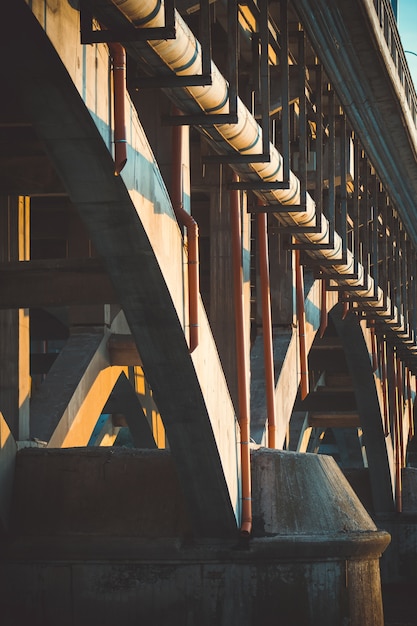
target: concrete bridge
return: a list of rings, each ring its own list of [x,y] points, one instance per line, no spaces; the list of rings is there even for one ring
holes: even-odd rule
[[[278,614],[284,624],[383,624],[380,571],[387,598],[395,585],[416,584],[417,462],[414,437],[417,362],[416,211],[417,183],[417,99],[389,1],[272,0],[268,2],[119,0],[15,0],[1,24],[3,98],[0,104],[0,351],[0,467],[1,573],[5,624],[133,623],[141,617],[151,623],[263,624]]]

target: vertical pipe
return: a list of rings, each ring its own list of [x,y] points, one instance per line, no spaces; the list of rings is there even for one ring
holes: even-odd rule
[[[199,257],[198,234],[198,225],[191,215],[183,208],[183,199],[182,162],[182,127],[174,125],[172,133],[172,176],[171,191],[173,208],[177,219],[179,223],[187,228],[188,244],[188,260],[187,264],[188,272],[188,293],[189,315],[189,352],[192,353],[198,345],[199,337],[198,332],[199,320],[198,316],[199,294]]]
[[[408,421],[409,429],[408,437],[409,441],[413,438],[414,434],[413,408],[412,396],[411,381],[411,373],[409,368],[407,366],[406,371],[407,398]]]
[[[250,467],[250,424],[246,369],[243,294],[243,276],[240,207],[238,190],[231,190],[231,196],[230,200],[233,270],[233,284],[235,315],[237,367],[239,410],[239,418],[241,441],[241,467],[242,479],[241,484],[242,496],[241,536],[248,538],[251,532],[252,524],[251,482]],[[233,183],[238,181],[237,175],[233,173]]]
[[[115,169],[114,174],[119,176],[127,161],[127,142],[126,137],[125,114],[126,78],[126,55],[125,50],[121,44],[112,42],[108,44],[112,59],[114,90],[114,100],[113,107],[114,123]]]
[[[322,277],[321,282],[321,299],[320,318],[319,337],[322,339],[327,328],[328,322],[328,317],[326,296],[327,292],[326,285],[326,279]]]
[[[390,432],[389,409],[387,397],[388,392],[387,373],[387,361],[386,342],[384,337],[381,337],[380,344],[380,361],[381,365],[380,370],[382,392],[383,402],[383,414],[384,436],[387,438]]]
[[[394,436],[394,452],[395,476],[396,512],[402,512],[402,492],[400,446],[399,433],[398,407],[397,384],[396,361],[395,349],[393,346],[387,345],[388,357],[388,374],[389,396],[390,414]]]
[[[276,429],[275,406],[275,382],[273,352],[273,344],[270,293],[269,264],[267,227],[267,217],[266,213],[258,213],[257,217],[259,250],[259,256],[261,287],[262,315],[263,332],[264,362],[266,392],[268,427],[268,448],[276,448]]]
[[[397,391],[397,416],[399,432],[399,452],[401,463],[401,467],[405,466],[404,465],[404,457],[403,424],[404,391],[403,384],[403,377],[402,364],[401,360],[397,356],[396,363],[396,369]]]
[[[339,291],[339,302],[342,302],[342,320],[346,319],[346,317],[349,311],[349,300],[348,302],[346,293],[341,291],[340,293]]]
[[[372,362],[372,366],[373,372],[376,372],[378,368],[377,350],[375,330],[374,321],[372,320],[370,324],[370,334],[371,342]]]
[[[305,399],[309,392],[308,367],[306,341],[305,307],[304,292],[304,283],[302,266],[300,260],[300,250],[295,250],[295,270],[296,292],[296,312],[298,321],[299,335],[300,370],[300,384],[301,400]]]

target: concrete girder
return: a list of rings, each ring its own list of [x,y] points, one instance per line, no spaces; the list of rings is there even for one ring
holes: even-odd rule
[[[112,158],[78,92],[40,26],[24,2],[15,2],[9,13],[8,25],[1,44],[12,60],[4,69],[4,79],[19,90],[39,135],[89,231],[95,247],[104,260],[142,358],[145,372],[162,416],[196,533],[208,536],[234,535],[236,529],[236,517],[238,508],[236,430],[235,421],[228,429],[228,441],[217,441],[193,361],[190,356],[181,323],[149,240],[131,197],[120,176],[115,178]],[[224,465],[217,444],[231,452],[232,462],[228,461],[226,482]],[[202,362],[199,368],[204,375],[207,368]],[[224,423],[219,414],[215,419]]]

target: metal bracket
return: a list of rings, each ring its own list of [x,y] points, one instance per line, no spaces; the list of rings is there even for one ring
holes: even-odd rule
[[[175,26],[175,0],[165,0],[164,4],[165,26],[154,28],[138,28],[134,26],[126,20],[126,25],[100,30],[93,28],[93,20],[94,16],[87,0],[80,0],[80,32],[82,44],[119,42],[145,41],[153,39],[174,39],[176,35]]]
[[[228,0],[227,4],[228,18],[228,49],[229,71],[229,84],[228,91],[229,113],[204,113],[174,116],[162,116],[163,125],[182,125],[210,127],[217,124],[236,124],[238,120],[237,110],[238,104],[238,61],[237,57],[238,51],[238,9],[237,0]],[[202,74],[191,76],[171,76],[167,82],[162,78],[159,86],[168,87],[174,87],[204,85],[212,84],[211,69],[211,25],[209,0],[200,0],[200,36],[202,47]],[[139,86],[147,86],[147,78],[141,78],[138,83]],[[210,157],[205,157],[203,161],[210,160]]]
[[[159,76],[136,76],[134,84],[136,89],[147,88],[173,88],[195,86],[206,86],[212,84],[211,64],[212,60],[211,43],[211,31],[210,8],[209,0],[201,0],[200,4],[199,21],[199,38],[201,45],[201,74],[197,74],[180,76],[169,73]],[[183,118],[177,125],[183,125],[187,123]],[[170,2],[175,2],[175,0],[170,0]]]

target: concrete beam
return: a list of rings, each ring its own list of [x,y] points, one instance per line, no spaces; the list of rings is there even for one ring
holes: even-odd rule
[[[117,299],[111,282],[104,269],[102,261],[97,258],[88,258],[84,259],[62,259],[23,261],[16,263],[0,264],[0,281],[2,285],[0,296],[0,309],[27,308],[39,307],[62,306],[81,304],[101,304],[116,303]]]

